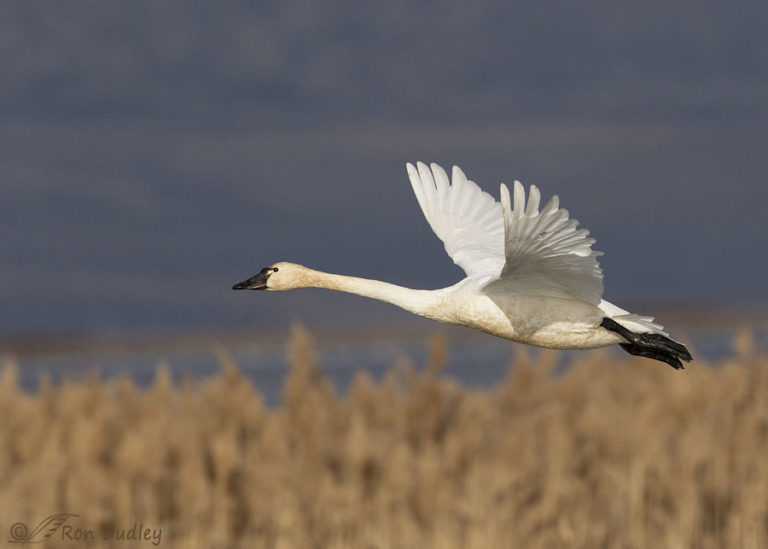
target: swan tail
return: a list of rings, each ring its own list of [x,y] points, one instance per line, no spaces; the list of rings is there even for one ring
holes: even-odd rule
[[[653,317],[634,314],[619,307],[605,300],[601,300],[598,307],[605,317],[612,319],[631,331],[641,333],[657,333],[669,337],[669,334],[664,331],[663,326],[655,322]]]
[[[660,361],[670,365],[676,369],[684,369],[682,361],[688,362],[692,361],[692,356],[684,345],[661,333],[640,333],[630,330],[624,323],[608,317],[604,317],[600,325],[606,329],[617,333],[626,339],[628,343],[618,343],[622,348],[630,354]]]
[[[655,322],[653,317],[639,315],[631,313],[626,313],[614,316],[610,314],[609,318],[631,331],[638,333],[658,334],[664,336],[669,337],[669,333],[665,332],[663,326]]]

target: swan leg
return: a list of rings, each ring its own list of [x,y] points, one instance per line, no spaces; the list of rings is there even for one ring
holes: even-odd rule
[[[635,333],[608,317],[604,317],[600,325],[607,330],[613,331],[625,338],[629,342],[618,344],[629,354],[645,357],[664,362],[676,369],[684,369],[681,360],[688,362],[693,359],[685,346],[660,334],[650,333]]]

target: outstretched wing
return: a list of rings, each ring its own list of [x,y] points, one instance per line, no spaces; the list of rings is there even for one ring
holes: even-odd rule
[[[581,300],[596,305],[600,303],[603,290],[602,272],[596,258],[601,252],[593,251],[591,247],[595,240],[588,237],[589,231],[585,229],[578,229],[578,221],[569,217],[568,211],[559,207],[559,199],[555,195],[539,212],[540,194],[536,186],[531,186],[527,204],[523,185],[515,180],[513,192],[513,205],[507,185],[501,184],[501,200],[505,230],[505,249],[506,261],[499,279],[483,288],[486,293],[502,292],[506,294],[546,296]]]
[[[416,167],[407,163],[408,175],[420,206],[429,224],[437,236],[443,241],[446,251],[455,263],[465,271],[468,276],[486,274],[498,276],[505,262],[504,247],[504,221],[501,205],[489,194],[481,190],[477,184],[467,179],[465,175],[457,166],[453,167],[451,182],[446,173],[438,164],[431,164],[431,169],[419,161]]]

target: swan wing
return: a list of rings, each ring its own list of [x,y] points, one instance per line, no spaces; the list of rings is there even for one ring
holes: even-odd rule
[[[433,163],[430,167],[419,161],[416,166],[407,163],[408,175],[418,202],[429,224],[437,236],[443,241],[446,251],[453,261],[470,276],[483,274],[498,277],[505,263],[504,242],[505,228],[501,205],[489,194],[481,190],[477,184],[467,179],[461,169],[454,165],[450,182],[446,172],[438,165]]]
[[[602,271],[596,258],[601,252],[593,251],[591,247],[595,240],[588,237],[590,231],[578,228],[578,220],[570,219],[568,211],[559,207],[559,199],[555,195],[539,212],[540,192],[536,186],[531,185],[527,202],[523,185],[515,180],[512,200],[507,185],[501,184],[501,201],[505,231],[504,241],[506,259],[500,277],[483,288],[484,293],[491,294],[497,292],[516,295],[529,295],[576,299],[596,305],[600,304],[603,290]]]

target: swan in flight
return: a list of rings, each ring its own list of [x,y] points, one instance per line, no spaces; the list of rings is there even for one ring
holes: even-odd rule
[[[460,168],[454,166],[451,179],[439,165],[419,163],[407,165],[408,176],[419,204],[431,228],[443,242],[447,253],[468,276],[453,286],[432,290],[411,289],[380,281],[320,272],[294,263],[280,262],[268,266],[247,280],[234,285],[233,289],[285,291],[299,288],[314,287],[343,291],[391,303],[415,314],[442,322],[465,326],[517,342],[553,349],[586,349],[618,344],[628,353],[661,361],[679,370],[692,357],[684,345],[671,339],[653,318],[630,313],[602,299],[604,277],[596,257],[602,253],[591,249],[595,241],[560,205],[556,195],[540,209],[541,197],[538,187],[531,185],[527,195],[522,184],[516,180],[511,191],[501,183],[499,202],[466,177]]]

